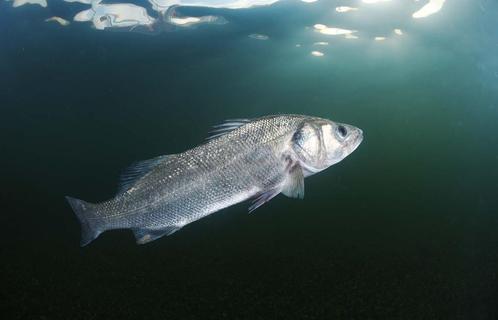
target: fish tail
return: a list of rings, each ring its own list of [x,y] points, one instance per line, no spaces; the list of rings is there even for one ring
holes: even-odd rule
[[[95,209],[96,205],[72,197],[66,196],[66,199],[75,213],[78,218],[81,225],[81,240],[80,244],[82,247],[85,246],[98,237],[103,231],[101,227],[102,223],[101,219],[98,218],[95,213]]]

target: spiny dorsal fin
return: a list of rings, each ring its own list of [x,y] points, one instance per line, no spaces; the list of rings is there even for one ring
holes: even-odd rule
[[[127,191],[141,178],[151,171],[156,166],[160,163],[171,157],[173,155],[163,155],[165,156],[160,156],[150,159],[134,163],[126,169],[121,175],[119,184],[118,193],[122,193]]]
[[[218,137],[228,133],[250,122],[252,120],[248,119],[229,119],[224,122],[224,123],[217,125],[213,126],[213,130],[209,132],[210,136],[206,140],[211,140]]]

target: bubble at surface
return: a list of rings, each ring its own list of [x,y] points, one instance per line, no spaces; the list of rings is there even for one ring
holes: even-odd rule
[[[419,10],[412,14],[412,17],[416,19],[423,18],[427,17],[436,13],[439,12],[442,8],[445,2],[445,0],[431,0]]]
[[[319,57],[323,57],[324,55],[324,53],[319,51],[312,51],[311,54],[312,56]]]
[[[67,20],[57,16],[55,16],[45,19],[45,22],[55,22],[61,25],[62,26],[67,26],[71,23]]]
[[[268,40],[269,38],[269,36],[262,34],[252,34],[248,35],[249,38],[257,40]]]

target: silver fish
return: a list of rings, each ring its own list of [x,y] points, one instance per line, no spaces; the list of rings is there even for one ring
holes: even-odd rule
[[[178,154],[161,156],[135,164],[123,174],[120,192],[113,198],[98,204],[93,204],[70,197],[66,197],[81,223],[82,234],[81,245],[85,246],[106,230],[119,229],[132,229],[138,244],[143,244],[173,233],[190,223],[222,209],[252,198],[253,202],[248,211],[253,211],[280,193],[293,198],[304,198],[304,178],[321,171],[343,159],[356,149],[363,139],[362,129],[320,118],[300,115],[275,115],[252,120],[242,119],[230,120],[216,127],[207,143]]]

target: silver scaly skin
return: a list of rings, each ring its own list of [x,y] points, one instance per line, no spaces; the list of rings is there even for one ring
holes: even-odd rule
[[[131,229],[134,233],[138,243],[143,244],[173,233],[188,224],[229,206],[253,198],[254,202],[249,210],[254,210],[280,193],[290,197],[304,198],[304,178],[320,171],[340,161],[356,149],[363,139],[362,131],[355,127],[319,118],[300,115],[278,115],[249,120],[241,119],[228,121],[216,127],[215,135],[206,143],[179,154],[162,156],[136,164],[123,175],[121,190],[113,199],[97,204],[92,204],[73,198],[67,197],[82,226],[82,246],[86,245],[108,229]]]

